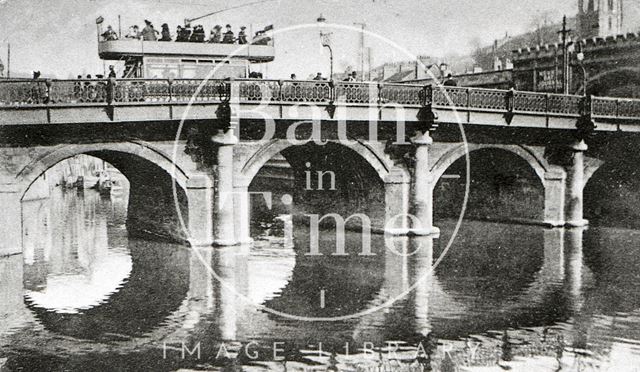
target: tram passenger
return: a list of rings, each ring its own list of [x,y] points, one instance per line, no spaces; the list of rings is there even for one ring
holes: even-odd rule
[[[211,31],[211,35],[208,41],[210,43],[220,43],[222,38],[221,28],[223,28],[219,25],[215,25],[213,29]]]
[[[101,35],[104,39],[106,41],[118,40],[118,36],[116,32],[113,30],[111,25],[107,25],[107,30]]]
[[[202,25],[196,25],[194,28],[193,32],[189,40],[191,42],[204,42],[206,37],[204,29]]]
[[[161,39],[158,41],[172,41],[171,35],[170,33],[168,24],[164,23],[163,25],[162,23]]]
[[[133,25],[135,26],[130,27],[127,35],[125,35],[125,38],[130,39],[140,39],[140,33],[139,28],[137,25]]]
[[[246,27],[245,26],[241,26],[241,29],[238,35],[238,43],[241,44],[246,44],[248,43],[247,36],[245,32]]]
[[[146,25],[144,29],[142,31],[142,37],[144,41],[157,41],[157,36],[158,32],[154,27],[150,21],[146,20],[144,21]]]
[[[318,72],[316,76],[312,79],[315,80],[325,80],[324,77],[323,77],[321,72]]]
[[[226,32],[224,33],[222,43],[233,44],[235,41],[235,37],[230,24],[227,24],[226,27]]]
[[[117,77],[114,65],[109,65],[109,71],[108,78],[115,78]]]

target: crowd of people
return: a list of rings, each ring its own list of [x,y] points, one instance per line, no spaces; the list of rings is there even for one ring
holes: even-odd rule
[[[249,44],[245,26],[241,26],[237,35],[233,32],[231,24],[227,24],[223,33],[221,25],[214,26],[207,38],[203,25],[195,25],[192,29],[191,25],[177,26],[175,40],[170,31],[168,24],[165,23],[161,25],[161,31],[156,30],[152,23],[148,20],[145,20],[145,26],[142,30],[136,25],[130,27],[128,33],[123,38],[148,41],[159,41],[168,42],[172,41],[181,42],[217,43],[228,44]],[[271,39],[265,32],[270,28],[266,28],[255,33],[251,43],[257,45],[268,45]],[[105,41],[118,40],[119,36],[109,24],[106,30],[101,35]]]

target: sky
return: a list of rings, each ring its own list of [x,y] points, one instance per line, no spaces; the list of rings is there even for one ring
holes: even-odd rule
[[[312,25],[292,31],[278,32],[275,36],[276,60],[260,68],[270,78],[286,78],[292,72],[303,78],[318,71],[328,75],[328,51],[321,46],[316,20],[321,13],[327,19],[327,23],[353,27],[355,30],[331,29],[324,30],[333,32],[335,70],[339,71],[351,66],[359,66],[359,37],[354,23],[366,23],[366,30],[389,40],[385,41],[369,34],[365,35],[365,44],[372,48],[372,61],[374,66],[389,61],[410,59],[409,55],[427,55],[436,57],[453,53],[464,54],[471,51],[473,43],[479,41],[486,45],[508,33],[514,35],[530,29],[533,19],[543,14],[559,20],[563,14],[574,15],[578,6],[576,0],[330,0],[274,0],[263,3],[223,12],[193,23],[202,23],[208,31],[215,24],[231,24],[236,32],[242,24],[255,31],[273,23],[276,30],[307,24]],[[98,57],[95,19],[100,15],[117,30],[120,14],[123,36],[131,24],[144,25],[144,19],[150,19],[159,30],[161,23],[168,23],[172,31],[185,19],[247,3],[252,3],[257,0],[54,0],[0,0],[0,59],[6,61],[6,44],[11,42],[11,66],[13,72],[41,71],[44,76],[67,78],[83,74],[103,73],[103,63]]]

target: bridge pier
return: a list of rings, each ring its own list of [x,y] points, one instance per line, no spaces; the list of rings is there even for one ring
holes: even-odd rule
[[[411,203],[413,217],[411,233],[415,235],[430,235],[439,233],[439,229],[433,226],[433,191],[435,184],[431,176],[429,162],[429,147],[434,142],[427,131],[413,140],[415,147],[415,162],[413,178],[412,196]]]
[[[234,190],[233,183],[234,174],[233,163],[233,146],[238,143],[238,139],[234,135],[232,130],[228,130],[224,131],[220,130],[219,133],[211,138],[212,141],[216,147],[217,165],[215,168],[215,176],[217,187],[217,192],[215,196],[214,227],[214,244],[220,246],[225,246],[237,244],[234,222],[235,217],[234,198],[233,194]]]
[[[583,140],[572,143],[569,147],[572,155],[570,161],[566,168],[567,173],[566,188],[566,202],[565,206],[566,226],[577,227],[586,226],[589,222],[583,218],[583,191],[585,182],[584,179],[584,153],[587,149],[587,146]]]
[[[544,223],[549,226],[554,227],[561,227],[565,225],[565,188],[566,176],[565,172],[560,170],[554,171],[546,172],[544,176],[545,180],[544,185],[545,196],[544,201]]]
[[[384,227],[385,233],[396,235],[407,235],[410,230],[410,222],[408,218],[410,190],[411,186],[409,178],[403,170],[399,169],[392,169],[384,181],[385,195],[385,223]]]
[[[248,186],[241,186],[235,185],[233,193],[233,201],[235,208],[234,224],[235,226],[235,239],[238,244],[247,244],[253,242],[253,240],[250,236],[250,195],[248,190]]]
[[[0,236],[3,236],[0,240],[0,256],[4,256],[21,253],[22,249],[22,227],[21,196],[20,187],[16,184],[2,184],[0,187],[0,206],[2,206],[2,211],[0,214]]]
[[[579,140],[567,145],[562,148],[554,151],[562,152],[559,157],[563,160],[556,170],[552,170],[545,173],[544,179],[545,195],[545,203],[544,220],[545,224],[554,227],[559,227],[563,226],[572,227],[580,227],[588,225],[588,221],[583,218],[583,192],[585,181],[584,169],[585,165],[584,156],[587,146],[583,140]]]
[[[215,194],[213,181],[208,174],[193,175],[188,179],[186,189],[188,205],[188,219],[189,243],[194,247],[210,246],[214,243],[213,230],[213,199]]]

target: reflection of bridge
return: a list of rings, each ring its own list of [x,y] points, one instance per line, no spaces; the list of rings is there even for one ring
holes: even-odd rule
[[[457,293],[445,284],[457,279],[435,273],[430,270],[433,259],[433,237],[394,237],[387,241],[399,254],[386,248],[376,260],[384,261],[384,272],[368,274],[382,280],[370,303],[360,303],[356,311],[366,310],[391,300],[415,284],[415,289],[385,311],[378,311],[354,320],[326,323],[320,328],[313,322],[287,320],[256,310],[256,305],[265,305],[273,298],[293,298],[319,306],[317,294],[298,291],[310,282],[320,282],[322,278],[294,274],[305,255],[289,255],[277,248],[268,259],[256,257],[256,252],[245,249],[227,248],[214,250],[204,247],[193,251],[161,252],[161,258],[149,266],[141,255],[134,263],[132,279],[102,304],[78,314],[64,316],[35,309],[23,303],[22,272],[11,268],[21,268],[19,255],[9,256],[0,261],[3,283],[11,284],[1,288],[5,300],[0,308],[6,329],[0,329],[0,341],[20,339],[26,350],[36,345],[40,353],[55,354],[63,350],[76,350],[78,341],[66,336],[54,344],[46,341],[61,334],[72,336],[89,334],[95,339],[94,350],[101,350],[103,342],[116,345],[122,354],[160,348],[165,341],[168,345],[184,343],[191,347],[196,343],[213,348],[212,340],[260,340],[271,335],[286,334],[288,340],[304,345],[312,333],[318,340],[330,341],[334,334],[345,333],[357,344],[371,342],[378,346],[400,334],[407,338],[432,331],[452,339],[490,330],[507,328],[514,322],[526,327],[536,309],[544,309],[552,300],[558,309],[548,321],[563,321],[577,313],[583,300],[582,229],[545,229],[543,260],[534,279],[515,301],[508,299],[491,303],[496,315],[488,318],[477,311],[464,311],[475,306],[474,293]],[[162,288],[184,274],[189,276],[179,283],[174,283],[164,299],[157,303],[147,302]],[[38,331],[22,335],[19,330],[38,323]],[[225,284],[220,285],[203,262],[209,264]],[[132,307],[140,310],[129,315],[134,319],[124,320],[121,312],[129,312]],[[278,269],[261,271],[267,260]],[[349,292],[350,282],[335,290]],[[146,292],[155,294],[138,299],[133,298]],[[158,267],[162,267],[162,277],[156,278]],[[339,308],[344,304],[329,303],[330,307]],[[95,318],[103,320],[99,326],[94,325]],[[336,298],[344,298],[343,292],[334,294]],[[399,255],[416,252],[407,258]],[[316,312],[311,304],[308,310]],[[359,263],[353,269],[360,270]]]
[[[235,244],[249,240],[248,189],[255,175],[270,158],[289,149],[323,138],[336,143],[342,151],[340,156],[353,162],[352,170],[337,176],[363,178],[366,167],[384,186],[386,209],[385,230],[398,234],[429,234],[436,231],[432,225],[432,194],[439,177],[466,152],[456,122],[463,122],[471,150],[488,149],[500,150],[526,160],[545,188],[545,222],[551,225],[582,225],[582,190],[587,179],[597,169],[598,159],[585,161],[586,139],[594,129],[614,138],[617,133],[640,131],[640,101],[634,100],[450,87],[440,90],[420,86],[316,81],[236,80],[196,81],[192,80],[24,81],[0,82],[0,120],[3,166],[0,172],[0,202],[5,210],[0,221],[0,232],[6,237],[0,245],[0,253],[20,252],[20,200],[31,183],[45,170],[65,158],[82,153],[102,158],[119,168],[132,183],[128,221],[148,232],[185,238],[176,216],[158,218],[173,209],[172,179],[178,184],[177,196],[194,245]],[[305,156],[313,155],[313,146],[287,159],[299,174],[304,173]],[[333,165],[315,157],[313,168],[324,171]],[[175,139],[182,118],[185,126]],[[419,221],[405,218],[410,211]]]

